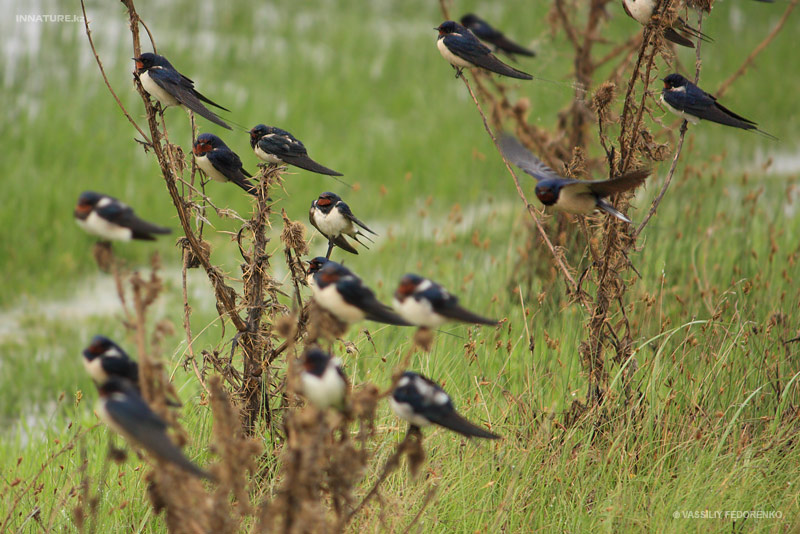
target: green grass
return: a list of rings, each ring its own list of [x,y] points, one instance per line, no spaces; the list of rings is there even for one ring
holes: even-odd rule
[[[691,128],[672,187],[631,259],[641,275],[628,294],[637,366],[629,385],[644,396],[621,410],[619,367],[608,368],[614,386],[598,424],[561,425],[573,402],[585,398],[586,382],[577,349],[585,337],[586,314],[565,299],[562,283],[550,277],[550,258],[539,249],[524,254],[526,215],[463,87],[435,50],[433,27],[441,21],[437,2],[316,2],[301,7],[258,3],[139,5],[160,49],[207,96],[234,110],[228,117],[247,127],[263,122],[286,128],[306,143],[312,156],[360,186],[351,192],[332,180],[301,171],[287,177],[283,206],[292,219],[305,220],[309,202],[324,190],[337,191],[382,238],[368,253],[341,258],[387,301],[400,275],[415,270],[448,286],[470,308],[509,320],[499,331],[453,326],[438,336],[432,354],[414,356],[412,368],[444,383],[460,409],[473,420],[488,421],[506,439],[496,444],[466,442],[442,430],[426,430],[427,464],[416,481],[403,469],[391,476],[384,490],[389,528],[405,529],[432,483],[440,489],[419,523],[429,532],[732,531],[731,520],[674,519],[675,511],[779,510],[784,518],[744,521],[747,531],[792,531],[800,526],[797,483],[800,456],[791,439],[797,428],[797,345],[782,345],[800,326],[796,278],[800,236],[797,220],[797,175],[768,174],[755,163],[773,154],[797,154],[800,126],[792,117],[795,85],[793,21],[722,101],[782,139],[780,143],[707,123]],[[84,188],[120,196],[146,218],[179,229],[154,159],[131,140],[135,133],[103,86],[79,24],[45,24],[36,47],[0,65],[15,68],[1,96],[8,119],[1,134],[6,153],[5,209],[0,212],[3,284],[0,288],[0,413],[5,431],[0,434],[0,518],[4,517],[21,486],[8,487],[16,478],[27,480],[78,431],[86,432],[75,447],[44,467],[41,493],[24,495],[11,530],[34,528],[24,518],[39,505],[43,524],[73,530],[69,489],[79,484],[83,456],[94,481],[107,469],[98,532],[164,532],[164,520],[151,512],[144,496],[143,463],[132,452],[126,464],[103,467],[109,435],[90,410],[96,395],[80,364],[79,351],[99,331],[131,347],[108,276],[97,273],[90,252],[92,242],[70,219],[75,200]],[[185,404],[183,422],[193,437],[188,453],[203,464],[214,460],[205,449],[211,419],[190,373],[183,371],[179,252],[171,238],[114,247],[133,266],[145,265],[154,249],[162,255],[167,293],[159,300],[154,319],[168,318],[176,328],[164,355]],[[702,87],[712,90],[730,75],[776,21],[784,5],[725,0],[703,26],[717,41],[703,47]],[[465,2],[453,7],[456,13],[474,10],[515,36],[535,38],[539,57],[520,66],[550,80],[566,80],[573,60],[566,40],[549,38],[546,3],[507,5]],[[135,118],[143,112],[130,83],[131,54],[121,5],[93,2],[88,6],[95,39],[112,84]],[[349,356],[337,345],[354,382],[372,381],[383,387],[409,344],[408,331],[368,324],[376,348],[355,328],[348,336],[359,352]],[[222,331],[206,276],[198,272],[189,278],[199,347],[226,349],[233,329]],[[568,83],[533,82],[516,85],[516,94],[530,98],[532,120],[551,130],[573,95]],[[237,224],[210,214],[213,261],[237,278],[241,259],[226,234]],[[384,403],[379,412],[375,470],[401,436],[403,427]],[[249,215],[249,202],[238,188],[212,183],[207,188],[216,203]],[[200,119],[201,130],[219,133],[255,171],[246,133],[224,131]],[[667,172],[664,163],[634,203],[633,219],[640,221]],[[171,139],[189,150],[188,121],[180,110],[166,112]],[[608,33],[613,41],[639,30],[613,2]],[[2,28],[17,43],[32,29],[12,22]],[[355,527],[379,532],[378,513],[373,509]],[[278,233],[270,243],[275,265],[282,265]],[[693,52],[680,51],[682,65],[693,66]],[[311,252],[324,252],[324,242],[316,235]],[[742,13],[747,25],[736,26],[734,12]],[[581,236],[570,257],[581,258]]]

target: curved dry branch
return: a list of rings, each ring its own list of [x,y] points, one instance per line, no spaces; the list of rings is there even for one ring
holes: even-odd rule
[[[152,142],[128,112],[113,89],[108,79],[101,61],[95,47],[89,25],[89,21],[85,7],[84,0],[81,0],[81,6],[85,30],[89,43],[97,64],[99,68],[105,84],[119,107],[128,120],[140,134],[148,145],[152,145]]]

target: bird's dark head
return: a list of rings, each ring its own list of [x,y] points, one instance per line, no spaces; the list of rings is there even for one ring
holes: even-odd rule
[[[441,23],[439,27],[433,28],[439,31],[439,36],[455,33],[460,33],[460,29],[464,28],[457,23],[453,21],[448,21]]]
[[[273,132],[274,128],[263,124],[258,124],[249,131],[251,139],[259,139],[265,135]]]
[[[686,87],[688,80],[683,76],[677,73],[673,73],[662,79],[664,83],[664,90],[674,90],[679,88]]]
[[[99,193],[91,191],[85,191],[80,195],[74,211],[74,217],[84,220],[89,216],[97,204],[97,203],[105,196]]]
[[[416,289],[424,280],[424,278],[415,274],[406,274],[401,280],[395,292],[394,296],[398,301],[403,302],[408,297],[413,294]]]
[[[316,273],[326,264],[330,261],[324,257],[318,256],[308,261],[308,274],[311,275]]]
[[[101,335],[96,335],[91,341],[89,345],[83,351],[83,355],[87,360],[91,361],[96,358],[108,355],[119,355],[123,353],[113,341],[106,337]]]
[[[469,28],[479,23],[480,19],[476,15],[472,13],[468,13],[461,17],[460,22],[465,27]]]
[[[302,363],[304,371],[317,376],[322,376],[328,364],[331,359],[331,355],[315,346],[312,346],[305,351]]]
[[[334,205],[342,199],[334,193],[330,192],[323,192],[317,200],[317,205],[321,207],[325,207],[327,206]]]
[[[250,142],[253,147],[257,144],[258,140],[269,133],[269,127],[263,124],[258,124],[252,128],[249,132],[250,136]]]
[[[225,143],[216,135],[209,133],[203,133],[197,137],[193,146],[193,152],[195,156],[201,156],[217,148],[222,148],[226,147]]]
[[[173,68],[171,64],[162,56],[152,53],[143,53],[138,57],[132,59],[136,62],[137,73],[141,74],[152,67],[157,66]]]
[[[535,193],[538,199],[546,206],[554,205],[558,200],[561,186],[555,183],[542,181],[535,187]]]

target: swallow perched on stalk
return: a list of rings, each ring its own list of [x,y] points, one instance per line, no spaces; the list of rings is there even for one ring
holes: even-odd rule
[[[131,383],[121,378],[112,377],[97,388],[100,396],[97,408],[98,415],[110,428],[118,433],[131,443],[144,449],[160,460],[173,464],[194,476],[214,480],[213,476],[191,462],[169,438],[166,432],[167,425],[158,415],[153,412]]]
[[[685,47],[694,48],[695,45],[692,39],[700,39],[706,42],[712,42],[712,39],[698,30],[690,26],[685,20],[680,17],[676,17],[672,24],[664,28],[663,34],[666,39],[674,43]],[[650,21],[658,0],[622,0],[624,11],[632,18],[645,27]]]
[[[533,76],[507,65],[501,61],[465,27],[453,21],[445,21],[439,26],[433,29],[438,30],[437,47],[440,53],[456,70],[456,77],[461,76],[463,68],[478,67],[501,75],[524,80],[531,80]]]
[[[91,340],[90,345],[82,351],[84,368],[98,387],[112,378],[124,379],[129,382],[136,390],[140,392],[138,363],[134,360],[117,344],[105,336],[97,335]],[[167,398],[166,402],[168,406],[178,407],[183,405],[178,401]]]
[[[355,217],[348,205],[337,195],[331,192],[325,192],[312,202],[309,212],[309,221],[321,234],[327,238],[329,243],[326,258],[329,258],[334,246],[338,246],[344,250],[353,254],[358,254],[357,250],[348,242],[345,236],[349,236],[361,245],[367,248],[365,244],[358,239],[359,235],[372,242],[372,240],[357,228],[359,227],[374,235],[378,235],[356,217]]]
[[[772,139],[778,139],[770,134],[759,129],[756,123],[735,113],[718,103],[714,96],[706,92],[680,74],[674,73],[662,79],[664,85],[661,96],[661,102],[666,106],[668,110],[693,124],[698,124],[701,119],[745,130],[753,130]]]
[[[531,57],[536,56],[535,52],[524,47],[512,41],[501,32],[473,13],[465,14],[460,20],[460,23],[469,30],[482,41],[495,47],[495,49],[503,52],[508,55],[510,59],[515,59],[515,55],[521,55]]]
[[[196,138],[193,147],[193,153],[198,166],[208,178],[224,183],[231,182],[250,194],[257,196],[257,187],[248,179],[253,176],[243,168],[242,163],[238,155],[234,152],[216,135],[209,133],[203,133]]]
[[[83,361],[85,369],[95,383],[99,385],[104,383],[113,377],[126,379],[138,389],[139,377],[137,362],[130,358],[126,352],[116,343],[105,336],[97,335],[91,340],[90,345],[83,350]]]
[[[475,425],[467,420],[456,411],[450,397],[438,384],[419,374],[411,371],[406,371],[399,380],[390,398],[390,405],[395,414],[417,428],[434,424],[438,425],[468,437],[476,437],[488,439],[499,439],[500,436]]]
[[[258,124],[249,131],[250,137],[250,143],[257,157],[266,162],[276,164],[289,164],[316,173],[332,176],[341,176],[343,175],[316,162],[310,158],[304,145],[289,132],[279,128]]]
[[[87,190],[80,195],[74,213],[75,220],[86,232],[99,237],[107,241],[128,241],[132,239],[145,240],[155,240],[154,234],[170,234],[171,230],[143,220],[136,216],[130,207],[111,196]]]
[[[332,261],[327,261],[314,275],[314,282],[312,286],[313,297],[316,303],[343,323],[349,324],[365,319],[381,323],[403,326],[412,326],[389,307],[377,300],[373,291],[364,285],[361,279],[344,266]]]
[[[402,318],[414,325],[426,328],[436,328],[451,320],[474,324],[497,325],[499,321],[480,316],[460,306],[458,298],[450,294],[440,285],[430,280],[414,274],[406,274],[401,280],[395,293],[393,303],[395,309]]]
[[[212,101],[194,89],[194,82],[177,71],[165,57],[151,53],[145,53],[133,59],[136,63],[136,71],[143,88],[146,92],[157,100],[164,108],[179,105],[229,130],[233,129],[202,103],[204,102],[226,111],[231,111]]]
[[[317,347],[311,347],[306,350],[303,356],[302,367],[300,378],[301,392],[304,397],[319,410],[324,410],[329,407],[334,407],[340,410],[344,408],[345,397],[347,390],[347,379],[342,369],[340,360]]]
[[[537,180],[535,191],[537,197],[545,206],[575,214],[589,214],[598,208],[628,223],[632,222],[605,200],[606,196],[631,190],[641,185],[650,173],[651,169],[640,169],[628,172],[621,176],[601,181],[588,181],[564,178],[556,173],[530,152],[513,136],[504,133],[499,140],[500,147],[507,160],[517,166]]]

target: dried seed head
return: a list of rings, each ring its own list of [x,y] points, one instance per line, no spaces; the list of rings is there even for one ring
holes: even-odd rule
[[[704,11],[710,13],[714,3],[714,0],[686,0],[686,5],[691,8]]]
[[[99,268],[102,272],[109,273],[112,269],[114,259],[112,247],[111,243],[99,241],[100,242],[96,242],[92,250],[93,256]]]
[[[296,315],[290,314],[292,315],[284,315],[278,318],[278,319],[275,323],[275,332],[281,337],[285,339],[293,339],[297,332],[298,324]]]
[[[185,250],[184,261],[187,269],[198,268],[201,264],[200,258],[193,251],[189,244],[188,239],[182,238],[177,241],[177,246],[181,246]],[[210,257],[211,247],[210,242],[203,240],[199,240],[200,247],[202,256],[207,259]]]
[[[614,99],[616,90],[616,85],[610,81],[606,81],[599,86],[592,99],[592,107],[599,115],[603,116],[608,112],[608,108]]]
[[[417,329],[414,335],[413,340],[414,345],[424,352],[430,352],[434,338],[433,331],[427,328],[421,327]]]
[[[281,236],[281,240],[287,248],[293,249],[299,256],[303,256],[307,254],[309,249],[305,239],[306,229],[304,224],[298,221],[292,221],[287,216],[285,210],[281,210],[284,223],[284,227]]]

